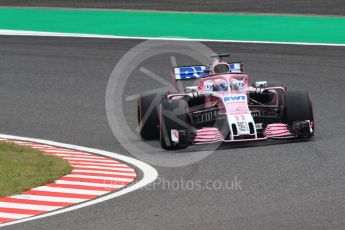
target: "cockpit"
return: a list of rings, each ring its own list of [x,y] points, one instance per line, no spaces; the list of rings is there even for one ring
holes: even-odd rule
[[[207,91],[220,92],[237,91],[241,91],[245,90],[245,80],[243,79],[238,79],[234,78],[228,79],[221,78],[217,79],[212,79],[204,81],[204,89]]]

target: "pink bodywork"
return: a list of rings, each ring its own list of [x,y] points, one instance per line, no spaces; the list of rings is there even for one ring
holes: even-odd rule
[[[223,111],[227,114],[228,118],[230,115],[238,121],[244,120],[244,116],[251,116],[251,112],[248,106],[248,100],[229,103],[224,103],[222,98],[226,97],[237,96],[247,96],[247,91],[250,87],[247,74],[237,74],[228,73],[226,74],[221,74],[212,76],[205,78],[200,79],[198,85],[198,93],[204,93],[206,94],[211,91],[205,89],[205,82],[209,82],[220,79],[225,80],[228,84],[230,86],[231,79],[236,79],[243,80],[245,86],[243,90],[239,91],[223,91],[213,92],[214,96],[206,97],[205,106],[208,107],[213,103],[217,102],[219,108],[223,108]],[[265,140],[271,138],[279,139],[282,138],[293,138],[295,137],[289,130],[286,124],[280,123],[274,124],[269,124],[264,132],[264,137],[259,138],[253,135],[242,139],[237,139],[225,140],[225,138],[222,134],[217,128],[213,127],[206,127],[196,130],[195,144],[202,144],[220,142],[235,142],[254,141]],[[170,95],[167,97],[171,99],[174,97],[180,97],[186,94],[175,94],[174,95]]]

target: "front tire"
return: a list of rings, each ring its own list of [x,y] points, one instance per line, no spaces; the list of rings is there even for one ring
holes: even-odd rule
[[[189,144],[178,142],[174,142],[172,139],[172,130],[186,130],[190,129],[190,122],[188,105],[186,101],[182,100],[173,100],[169,101],[167,100],[163,100],[160,106],[160,140],[162,148],[168,150],[174,150],[186,148]]]
[[[137,116],[139,132],[140,136],[145,140],[152,140],[159,139],[160,134],[159,127],[159,106],[163,97],[166,95],[166,92],[158,92],[151,94],[141,94],[137,101]]]
[[[308,92],[304,90],[290,90],[285,93],[285,102],[284,119],[287,124],[295,129],[297,129],[295,127],[303,125],[301,122],[309,121],[311,125],[313,131],[308,133],[310,135],[302,133],[301,135],[305,137],[308,137],[313,135],[314,127],[314,121],[313,114],[312,105]],[[307,130],[303,131],[307,133]]]

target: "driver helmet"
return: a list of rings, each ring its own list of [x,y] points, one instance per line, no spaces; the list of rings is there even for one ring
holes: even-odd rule
[[[226,81],[222,79],[217,79],[219,80],[215,80],[213,83],[213,91],[228,91],[229,88],[228,85],[227,81]]]

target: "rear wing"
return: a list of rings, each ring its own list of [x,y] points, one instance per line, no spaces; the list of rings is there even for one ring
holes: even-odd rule
[[[208,76],[208,74],[205,70],[209,69],[208,68],[207,66],[197,65],[199,66],[189,66],[179,67],[173,68],[173,70],[175,77],[176,80],[182,80],[193,79],[202,78]]]
[[[177,67],[173,68],[173,74],[176,80],[185,80],[203,78],[211,75],[210,70],[210,66],[198,65],[194,65],[196,66],[185,66]],[[241,63],[230,63],[228,64],[229,68],[229,73],[243,73],[243,64]]]

